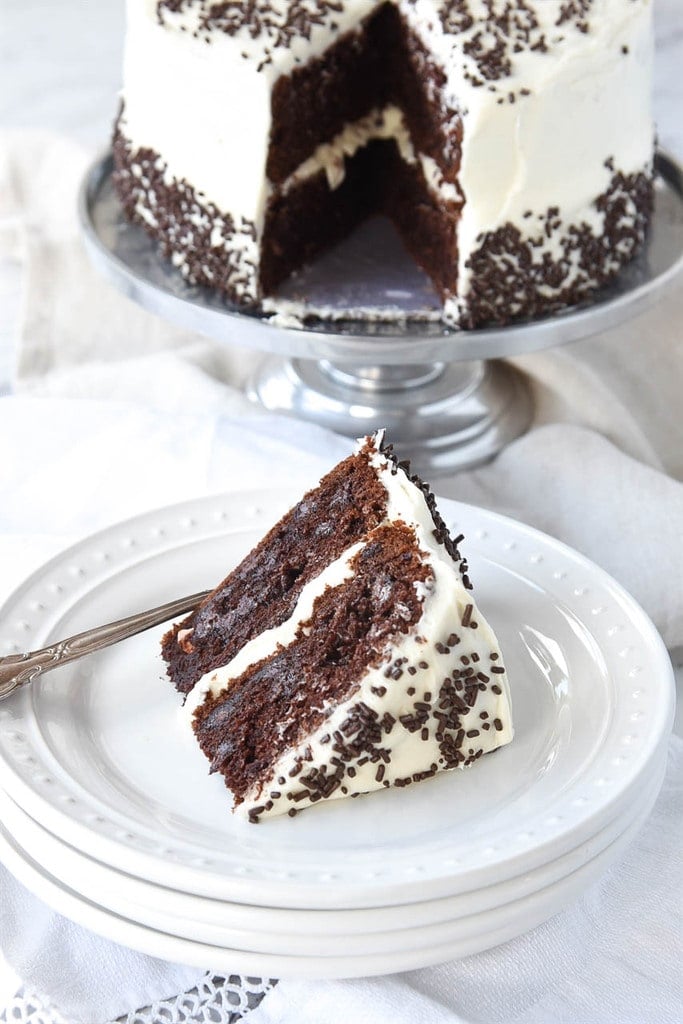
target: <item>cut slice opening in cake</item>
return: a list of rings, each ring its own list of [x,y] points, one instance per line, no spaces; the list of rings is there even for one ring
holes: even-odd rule
[[[277,80],[272,97],[272,123],[266,170],[272,191],[266,209],[260,277],[263,294],[271,294],[292,273],[345,236],[372,213],[380,213],[392,220],[413,260],[428,274],[442,300],[457,291],[457,225],[463,202],[457,180],[462,127],[456,111],[445,111],[439,89],[442,76],[393,3],[384,3],[354,31],[346,34],[314,61]]]

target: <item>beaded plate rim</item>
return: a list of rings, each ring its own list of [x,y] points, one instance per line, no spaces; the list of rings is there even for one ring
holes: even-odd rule
[[[287,864],[287,870],[260,862],[247,862],[239,850],[222,851],[208,865],[195,848],[152,841],[138,830],[122,828],[117,815],[102,814],[102,807],[84,804],[81,790],[44,772],[49,760],[30,731],[32,708],[29,688],[0,704],[0,756],[4,788],[16,803],[57,835],[105,861],[179,889],[264,905],[355,906],[411,902],[417,880],[422,900],[486,884],[487,877],[503,878],[544,863],[595,833],[609,814],[615,814],[632,799],[669,734],[673,718],[674,686],[671,662],[659,635],[641,608],[610,576],[575,551],[552,538],[505,516],[444,499],[438,503],[450,529],[464,532],[470,563],[495,548],[497,559],[548,591],[600,636],[601,651],[617,684],[601,757],[594,760],[585,776],[568,785],[563,806],[542,820],[531,819],[501,846],[479,850],[474,867],[455,864],[447,849],[425,848],[419,864],[397,856],[380,871],[360,871],[355,863]],[[197,540],[246,529],[264,531],[300,496],[284,489],[209,496],[149,512],[96,533],[54,557],[18,588],[0,611],[0,654],[45,643],[53,617],[130,566],[155,553],[171,552]],[[609,762],[619,773],[605,771]]]

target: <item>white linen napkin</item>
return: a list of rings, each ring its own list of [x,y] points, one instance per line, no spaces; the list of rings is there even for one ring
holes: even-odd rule
[[[51,1002],[71,1024],[100,1024],[175,993],[194,988],[204,971],[139,954],[90,932],[58,914],[33,896],[0,865],[0,967],[4,958],[13,973],[30,990],[48,995]],[[9,1002],[0,1002],[0,1012]]]
[[[317,982],[283,980],[246,1019],[245,1024],[412,1024],[681,1024],[683,1005],[683,971],[681,967],[681,876],[683,739],[672,739],[668,777],[655,809],[641,835],[613,869],[572,906],[533,931],[491,951],[438,966],[384,978]]]
[[[265,415],[248,404],[240,389],[259,355],[194,337],[135,307],[98,278],[80,249],[73,195],[88,159],[77,147],[55,137],[19,134],[7,139],[0,155],[0,294],[21,296],[0,312],[0,344],[13,345],[16,397],[0,398],[0,589],[7,593],[28,571],[59,547],[97,528],[151,507],[220,490],[286,485],[305,489],[350,448],[350,443],[309,426]],[[438,493],[487,505],[543,528],[583,551],[622,581],[650,614],[671,648],[683,644],[683,483],[683,424],[679,394],[683,371],[683,301],[679,289],[649,314],[602,337],[515,361],[529,376],[536,402],[534,428],[487,467],[433,482]],[[680,748],[674,741],[667,794],[622,865],[563,916],[501,949],[440,968],[377,981],[308,985],[285,982],[262,1003],[262,1021],[411,1020],[520,1021],[629,1022],[668,1021],[680,991],[675,952],[680,956],[680,870],[674,847],[681,774]],[[181,989],[189,982],[186,968],[156,963],[97,939],[47,911],[0,869],[0,947],[20,977],[48,995],[70,1020],[94,1024]],[[79,965],[90,958],[98,969],[85,973]],[[615,987],[615,1015],[609,1008],[608,995]],[[658,1010],[652,1018],[642,1015],[647,1004]],[[634,960],[632,944],[640,942],[640,960]]]

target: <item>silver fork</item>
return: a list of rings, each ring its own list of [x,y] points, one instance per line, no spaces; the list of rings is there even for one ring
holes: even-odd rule
[[[17,688],[34,680],[46,672],[111,645],[194,609],[210,592],[209,590],[172,601],[152,609],[137,613],[117,621],[90,629],[39,650],[0,658],[0,700],[4,699]]]

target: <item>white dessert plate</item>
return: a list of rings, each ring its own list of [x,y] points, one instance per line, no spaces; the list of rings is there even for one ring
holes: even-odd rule
[[[105,908],[59,882],[50,872],[32,859],[4,826],[0,824],[0,858],[23,884],[57,911],[86,927],[112,940],[150,955],[228,974],[235,973],[268,977],[334,978],[378,975],[419,968],[474,954],[494,947],[534,928],[564,908],[612,865],[637,834],[648,814],[647,810],[642,812],[614,842],[569,875],[521,899],[481,913],[425,928],[409,929],[404,933],[407,942],[400,948],[384,949],[380,940],[371,951],[360,952],[358,937],[345,937],[340,945],[344,952],[309,956],[229,947],[194,940],[149,927]]]
[[[158,643],[162,630],[152,631],[53,673],[0,705],[0,759],[4,789],[21,808],[62,840],[125,872],[182,891],[261,906],[321,909],[390,905],[424,901],[473,890],[537,869],[591,838],[633,800],[666,741],[673,720],[673,679],[670,660],[658,634],[641,609],[610,577],[570,548],[515,521],[450,501],[439,503],[449,526],[463,534],[477,599],[498,635],[511,679],[516,736],[512,744],[481,759],[465,772],[449,772],[405,790],[388,790],[351,801],[333,801],[300,814],[251,825],[233,816],[221,778],[207,776],[207,765],[179,711],[179,699],[165,678]],[[22,586],[0,612],[1,654],[33,647],[217,582],[299,495],[261,492],[205,498],[152,512],[99,533],[52,560]]]
[[[355,954],[389,953],[434,944],[445,926],[447,934],[453,934],[455,921],[467,919],[464,926],[471,927],[470,918],[543,891],[560,894],[562,881],[593,860],[604,867],[609,847],[616,853],[622,847],[620,840],[648,815],[659,791],[666,764],[659,763],[636,800],[613,822],[575,850],[522,876],[474,892],[409,906],[385,907],[358,910],[314,911],[256,907],[215,900],[167,889],[122,873],[91,858],[59,840],[23,812],[4,792],[0,791],[0,819],[15,841],[31,859],[48,871],[56,882],[107,910],[144,926],[194,941],[257,952],[311,956],[331,956],[353,949]]]

